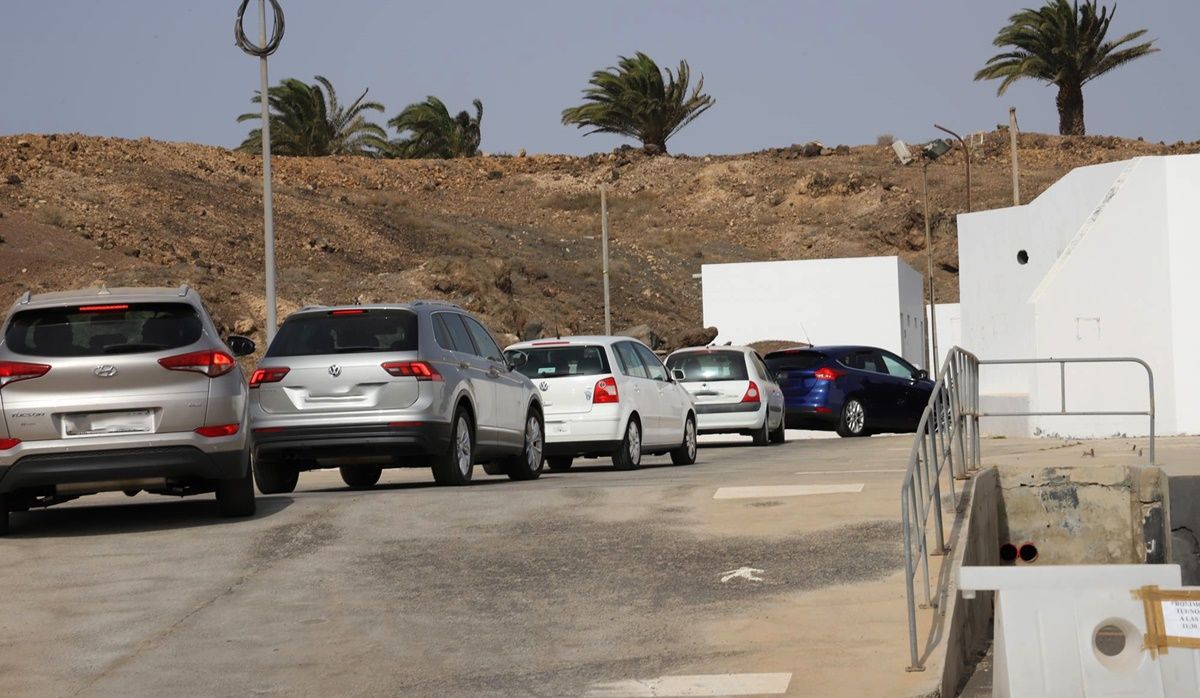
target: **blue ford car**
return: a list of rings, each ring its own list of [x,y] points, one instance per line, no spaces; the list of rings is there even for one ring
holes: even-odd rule
[[[925,371],[917,369],[902,358],[884,349],[865,346],[822,346],[780,350],[768,354],[763,361],[775,374],[785,398],[786,421],[789,428],[827,430],[835,430],[841,437],[866,436],[875,433],[915,432],[934,385]]]

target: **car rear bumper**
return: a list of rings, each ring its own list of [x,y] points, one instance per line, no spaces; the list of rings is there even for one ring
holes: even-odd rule
[[[439,422],[425,422],[416,425],[389,426],[385,424],[370,424],[327,426],[264,427],[252,430],[253,448],[256,459],[291,460],[343,459],[367,456],[419,456],[436,454],[449,448],[451,424]]]
[[[788,428],[797,429],[829,430],[836,427],[840,414],[829,408],[821,406],[789,406],[786,411],[786,423]]]
[[[766,410],[762,403],[739,403],[720,403],[714,404],[698,403],[693,407],[697,417],[697,428],[700,433],[722,433],[748,431],[758,428],[762,425]]]
[[[245,449],[210,453],[191,446],[169,446],[134,449],[119,449],[35,454],[22,457],[10,466],[0,467],[0,494],[23,489],[81,483],[107,483],[164,478],[170,480],[208,480],[237,478],[245,474],[248,461]]]

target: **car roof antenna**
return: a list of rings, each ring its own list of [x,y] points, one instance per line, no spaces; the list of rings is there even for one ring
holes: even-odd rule
[[[798,321],[801,327],[802,331],[805,335],[806,341],[809,346],[814,346],[810,339],[805,327],[801,321]]]
[[[556,339],[561,339],[561,333],[559,325],[556,323],[555,329]]]

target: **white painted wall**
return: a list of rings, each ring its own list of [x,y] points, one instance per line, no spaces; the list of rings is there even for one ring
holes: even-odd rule
[[[1155,373],[1159,433],[1200,433],[1200,364],[1191,359],[1200,341],[1200,326],[1192,310],[1200,291],[1200,155],[1144,158],[1074,170],[1027,206],[959,216],[962,345],[982,358],[1136,356],[1149,362]],[[1067,368],[1067,409],[1102,411],[1144,409],[1148,404],[1145,374],[1141,368],[1108,366]],[[980,375],[983,409],[1019,409],[1022,402],[1035,411],[1058,410],[1062,402],[1058,368],[985,367]],[[1046,433],[1079,436],[1147,433],[1148,423],[1145,417],[1048,417],[1025,420],[985,420],[984,431],[1013,434]],[[1017,264],[1017,252],[1024,249],[1029,263]]]
[[[763,340],[800,340],[816,344],[858,344],[878,346],[894,352],[922,367],[922,277],[897,257],[859,258],[761,262],[702,265],[704,325],[718,327],[717,343],[743,344]]]
[[[936,363],[938,370],[940,370],[950,350],[955,346],[962,346],[961,317],[961,305],[957,303],[938,303],[935,308],[936,314],[937,346],[940,357]],[[926,315],[929,316],[929,309],[926,305]],[[928,323],[932,335],[932,323]]]

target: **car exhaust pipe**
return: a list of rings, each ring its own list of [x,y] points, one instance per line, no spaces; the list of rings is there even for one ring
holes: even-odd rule
[[[136,491],[144,489],[160,489],[166,487],[166,478],[143,478],[137,479],[65,483],[60,483],[55,486],[56,495],[74,496],[109,491]]]

